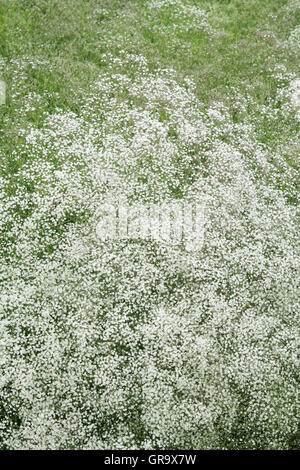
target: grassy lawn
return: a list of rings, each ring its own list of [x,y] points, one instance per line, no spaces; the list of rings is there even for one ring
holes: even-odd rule
[[[297,210],[299,196],[300,48],[300,0],[64,0],[0,0],[0,79],[6,83],[6,102],[0,106],[0,350],[0,449],[299,449],[299,375],[297,353],[299,346],[299,252]],[[204,243],[187,250],[183,243],[172,245],[152,238],[100,239],[97,229],[105,203],[121,200],[130,204],[157,205],[201,201],[205,206]]]

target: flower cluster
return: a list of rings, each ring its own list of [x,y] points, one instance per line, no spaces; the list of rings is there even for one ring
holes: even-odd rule
[[[4,449],[84,449],[185,448],[194,449],[287,448],[290,436],[296,433],[299,420],[298,386],[297,275],[299,260],[295,205],[291,201],[291,189],[285,182],[295,179],[296,171],[285,158],[285,150],[271,151],[258,140],[254,126],[246,121],[234,122],[226,105],[217,101],[205,108],[197,96],[192,79],[179,79],[173,69],[150,69],[145,58],[121,51],[118,56],[103,55],[102,60],[110,66],[92,85],[77,114],[58,109],[44,116],[43,124],[25,129],[12,156],[22,157],[22,164],[12,180],[1,177],[0,208],[1,212],[0,395],[0,442]],[[203,248],[189,252],[150,239],[102,240],[97,236],[97,210],[108,197],[124,198],[134,203],[167,203],[187,198],[206,201],[205,238]],[[236,91],[236,106],[246,115],[250,98],[244,97]],[[157,8],[172,4],[161,0],[152,4]],[[273,115],[271,102],[261,114]],[[31,95],[28,99],[38,101],[39,97]],[[290,113],[288,105],[282,112]]]
[[[292,31],[289,37],[289,42],[299,47],[300,47],[300,25],[299,25]]]
[[[207,12],[194,5],[189,2],[184,2],[180,0],[153,0],[148,7],[152,15],[155,14],[165,15],[169,24],[169,28],[173,28],[179,32],[185,32],[191,30],[202,30],[210,33],[212,29],[208,21],[208,16]]]

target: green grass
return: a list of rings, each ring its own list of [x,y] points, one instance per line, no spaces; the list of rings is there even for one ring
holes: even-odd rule
[[[20,91],[21,95],[30,92],[41,93],[59,93],[59,98],[45,98],[38,111],[29,117],[34,123],[42,120],[44,111],[51,111],[58,105],[64,109],[79,110],[80,99],[92,81],[105,67],[101,60],[101,53],[106,52],[114,53],[123,46],[127,52],[142,54],[154,65],[173,67],[179,75],[189,75],[195,79],[198,94],[206,105],[216,99],[228,100],[227,87],[237,87],[243,92],[249,92],[257,104],[263,104],[273,96],[277,84],[269,77],[268,69],[278,62],[284,64],[290,73],[298,71],[299,52],[288,48],[283,42],[287,37],[287,32],[299,23],[299,9],[293,17],[284,11],[285,2],[278,0],[264,2],[235,0],[227,1],[197,1],[193,3],[209,12],[209,20],[218,33],[212,39],[203,31],[175,32],[171,26],[172,22],[167,10],[164,15],[150,18],[145,1],[94,1],[86,2],[75,0],[63,2],[55,1],[5,1],[1,0],[1,56],[10,61],[25,56],[49,61],[51,68],[47,65],[32,69],[28,64],[25,81]],[[10,100],[10,86],[8,86],[8,102],[2,115],[2,133],[13,131],[10,124],[18,120],[18,102]],[[278,139],[278,132],[260,120],[258,125],[263,139],[270,141]],[[9,85],[13,79],[11,66],[2,72]],[[96,7],[104,8],[108,13],[96,15],[91,14]],[[172,49],[170,45],[175,41],[180,46]],[[255,121],[255,110],[250,110]]]

